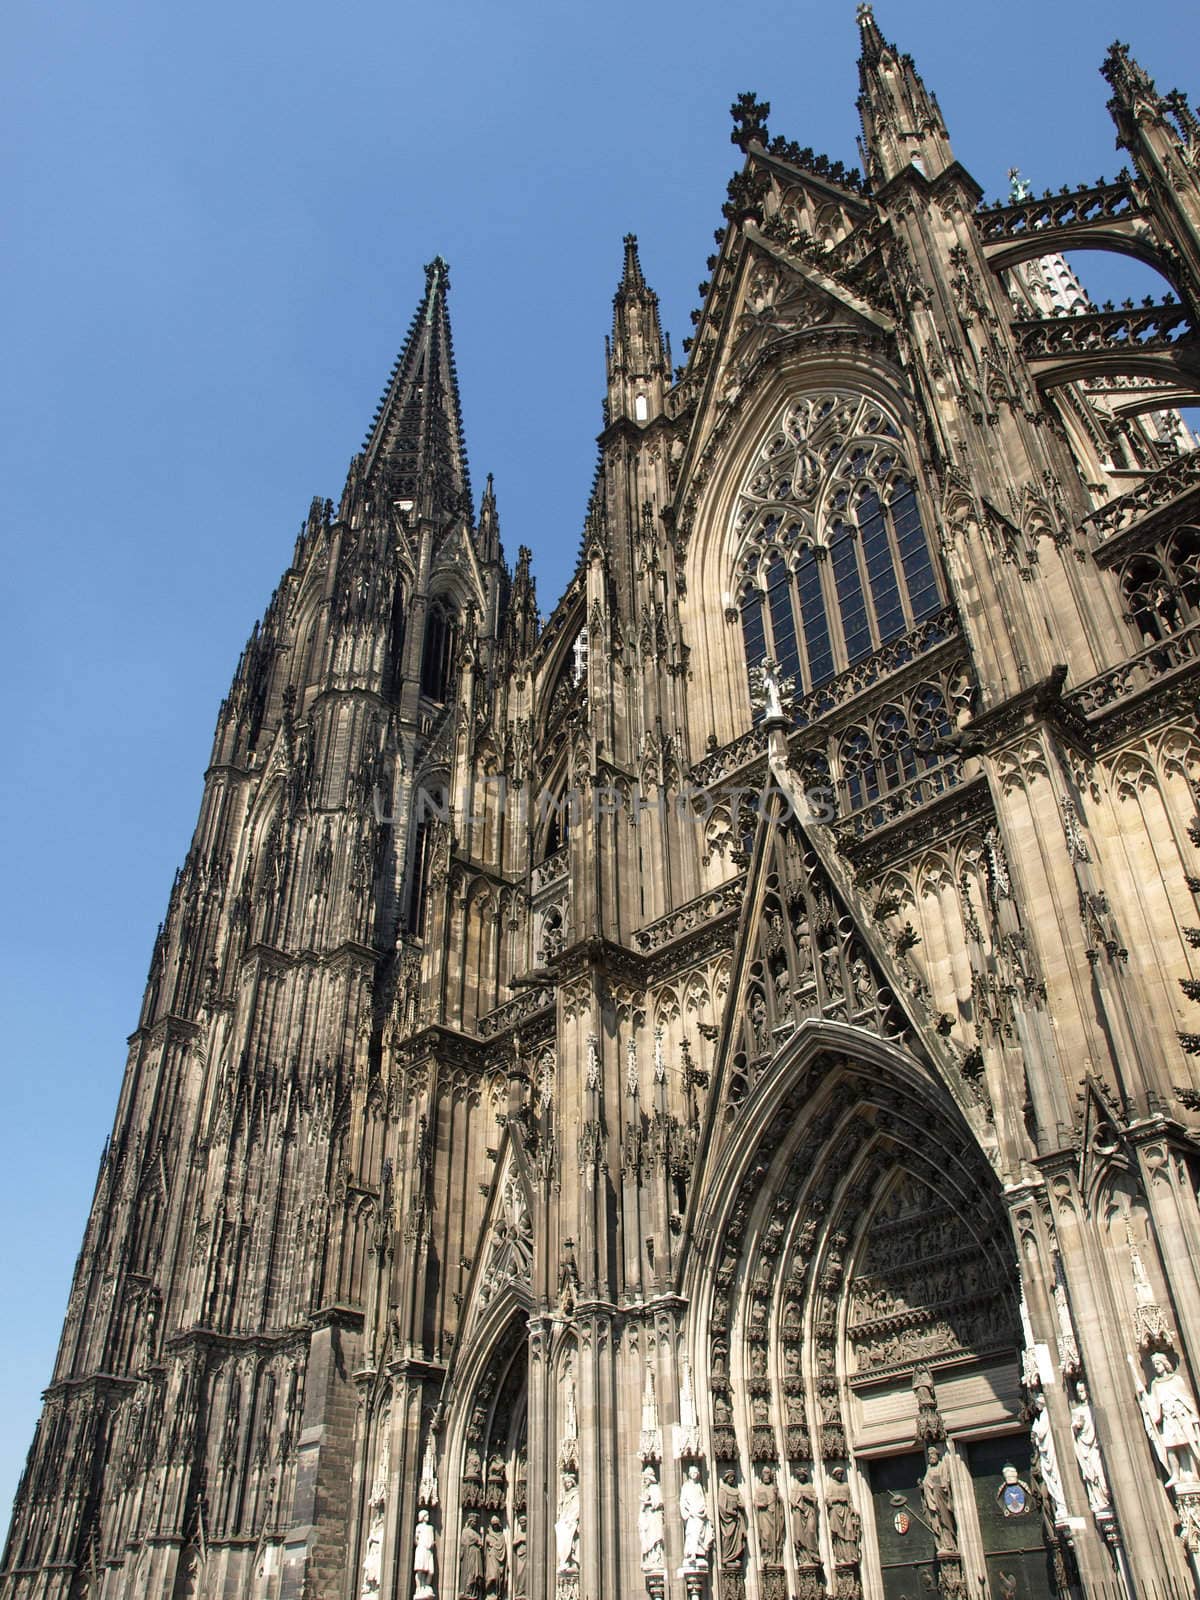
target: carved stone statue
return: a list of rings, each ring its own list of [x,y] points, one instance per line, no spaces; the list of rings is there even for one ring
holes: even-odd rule
[[[769,658],[764,658],[761,663],[750,668],[749,675],[751,700],[756,710],[762,710],[764,722],[786,720],[793,710],[795,698],[795,681],[793,677],[784,676],[777,664]]]
[[[370,1507],[371,1515],[364,1553],[360,1594],[362,1600],[372,1600],[380,1591],[382,1568],[382,1553],[385,1517],[385,1500],[381,1493],[377,1498],[373,1498]]]
[[[562,1573],[572,1573],[578,1571],[580,1498],[577,1475],[569,1469],[562,1472],[557,1519],[555,1524],[557,1572]]]
[[[1040,1473],[1041,1482],[1048,1500],[1052,1520],[1056,1525],[1067,1522],[1068,1515],[1045,1399],[1039,1392],[1034,1401],[1034,1415],[1031,1425],[1030,1433]]]
[[[929,1366],[921,1362],[914,1370],[912,1377],[912,1388],[919,1408],[936,1409],[936,1397],[932,1375]]]
[[[807,1469],[800,1467],[791,1486],[789,1499],[792,1511],[793,1540],[796,1559],[799,1564],[820,1563],[819,1532],[819,1517],[816,1491],[810,1480]]]
[[[859,1558],[860,1519],[852,1503],[844,1467],[833,1468],[825,1496],[825,1500],[835,1562],[839,1564],[856,1563]]]
[[[1111,1512],[1111,1498],[1102,1461],[1093,1417],[1084,1384],[1076,1385],[1077,1399],[1071,1410],[1071,1423],[1078,1468],[1086,1489],[1090,1508],[1094,1514]]]
[[[927,1454],[927,1469],[921,1481],[922,1499],[938,1551],[953,1551],[957,1549],[957,1531],[948,1461],[943,1459],[937,1447],[931,1445]]]
[[[765,1465],[760,1469],[759,1478],[753,1489],[753,1501],[760,1556],[766,1565],[779,1565],[782,1561],[784,1530],[783,1505],[775,1482],[772,1467]]]
[[[502,1600],[507,1596],[508,1554],[507,1542],[500,1516],[493,1514],[490,1519],[485,1539],[485,1592],[487,1596]]]
[[[526,1592],[527,1546],[527,1521],[525,1513],[521,1513],[517,1515],[513,1534],[512,1589],[514,1600],[525,1600]]]
[[[663,1495],[655,1468],[651,1465],[645,1465],[642,1475],[642,1488],[638,1524],[642,1571],[661,1571],[665,1563],[664,1544],[665,1528]]]
[[[435,1531],[431,1523],[428,1509],[422,1507],[418,1512],[414,1540],[413,1569],[414,1586],[413,1591],[414,1600],[435,1600]]]
[[[1154,1373],[1148,1391],[1139,1385],[1138,1399],[1152,1442],[1167,1473],[1169,1486],[1181,1482],[1194,1482],[1200,1474],[1200,1422],[1194,1398],[1184,1376],[1164,1353],[1157,1352],[1150,1358]]]
[[[737,1484],[735,1472],[732,1468],[725,1471],[717,1489],[718,1539],[719,1563],[722,1568],[739,1566],[744,1558],[746,1543],[746,1515],[741,1492]]]
[[[684,1527],[684,1547],[683,1554],[685,1567],[706,1569],[708,1556],[713,1542],[713,1530],[698,1466],[691,1464],[680,1490],[679,1508]]]
[[[467,1514],[460,1537],[459,1550],[459,1594],[462,1600],[481,1600],[484,1590],[483,1537],[479,1529],[479,1516],[473,1511]]]

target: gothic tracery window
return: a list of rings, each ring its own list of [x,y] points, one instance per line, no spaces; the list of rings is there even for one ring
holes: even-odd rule
[[[1184,526],[1177,529],[1151,553],[1138,553],[1126,563],[1121,574],[1122,591],[1127,615],[1147,643],[1152,643],[1190,626],[1200,619],[1200,528]]]
[[[427,615],[423,648],[421,674],[421,692],[434,701],[443,702],[448,696],[453,668],[457,628],[457,614],[449,603],[441,598],[431,602]]]
[[[739,541],[737,588],[747,667],[769,655],[805,694],[942,608],[942,598],[911,475],[899,450],[899,429],[882,408],[863,396],[832,392],[795,399],[784,407],[754,460],[737,503],[734,528]]]
[[[945,739],[952,729],[951,715],[942,689],[934,683],[922,683],[898,700],[882,707],[878,712],[845,730],[837,746],[843,797],[849,812],[873,804],[885,794],[897,790],[940,761],[937,741]]]

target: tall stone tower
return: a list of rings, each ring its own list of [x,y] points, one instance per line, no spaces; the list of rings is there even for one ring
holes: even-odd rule
[[[317,500],[221,709],[195,838],[171,894],[0,1575],[4,1600],[773,1600],[1194,1593],[1200,1568],[1200,1012],[1200,453],[1175,409],[1200,394],[1200,126],[1181,94],[1163,96],[1120,44],[1104,64],[1128,169],[1111,182],[990,205],[955,158],[937,99],[860,5],[863,174],[767,132],[769,107],[744,94],[732,110],[740,151],[683,368],[673,366],[632,236],[615,297],[599,463],[573,581],[543,624],[525,549],[507,566],[491,482],[474,512],[440,258],[338,507]],[[1062,252],[1100,248],[1144,259],[1175,289],[1163,303],[1095,308],[1061,262]]]

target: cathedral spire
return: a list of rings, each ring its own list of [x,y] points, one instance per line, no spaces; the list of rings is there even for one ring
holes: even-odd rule
[[[624,237],[624,263],[622,276],[614,300],[613,329],[607,352],[608,398],[608,419],[610,423],[623,418],[643,424],[661,412],[664,393],[670,382],[670,357],[660,326],[657,295],[647,287],[640,264],[636,235],[629,234]]]
[[[411,323],[403,350],[395,363],[364,448],[364,480],[383,490],[386,497],[444,524],[459,515],[471,516],[471,498],[447,300],[449,279],[447,263],[439,256],[426,266],[425,294]]]
[[[931,180],[954,161],[945,125],[936,98],[927,89],[910,56],[902,53],[880,33],[871,4],[859,4],[857,15],[861,39],[859,70],[861,91],[858,103],[863,129],[864,158],[868,176],[876,185],[885,184],[911,166]]]

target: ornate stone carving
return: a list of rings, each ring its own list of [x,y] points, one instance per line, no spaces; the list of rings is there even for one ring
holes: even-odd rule
[[[709,1515],[707,1500],[701,1478],[699,1465],[693,1463],[688,1466],[680,1491],[679,1511],[683,1526],[683,1571],[701,1572],[707,1570],[709,1553],[713,1543],[713,1528]]]
[[[939,1555],[958,1550],[957,1522],[948,1460],[943,1458],[938,1448],[932,1445],[928,1448],[926,1470],[921,1480],[922,1499],[929,1525],[934,1535]]]
[[[642,1490],[639,1510],[638,1525],[641,1565],[643,1572],[658,1572],[663,1570],[665,1565],[664,1543],[665,1533],[663,1496],[656,1468],[648,1463],[642,1471]]]
[[[556,1521],[554,1525],[556,1556],[556,1568],[559,1575],[578,1573],[579,1566],[580,1495],[577,1473],[569,1467],[561,1473],[560,1478]]]
[[[736,1471],[732,1467],[724,1470],[717,1489],[718,1564],[724,1570],[743,1567],[746,1551],[746,1513],[742,1493],[737,1481]]]
[[[1134,1368],[1139,1404],[1155,1452],[1167,1476],[1168,1486],[1172,1487],[1179,1483],[1200,1483],[1200,1419],[1193,1394],[1177,1364],[1165,1353],[1158,1351],[1149,1358],[1154,1374],[1147,1389],[1142,1381],[1140,1372]]]
[[[1076,1398],[1071,1408],[1071,1423],[1077,1466],[1086,1491],[1090,1508],[1095,1516],[1111,1515],[1111,1495],[1102,1459],[1093,1416],[1084,1384],[1080,1383],[1076,1385]]]
[[[424,1506],[418,1510],[414,1541],[413,1564],[413,1600],[434,1600],[436,1589],[435,1531],[430,1520],[430,1513]]]

